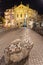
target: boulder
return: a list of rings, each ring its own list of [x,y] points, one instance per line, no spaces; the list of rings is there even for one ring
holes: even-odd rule
[[[21,61],[21,60],[26,58],[29,54],[33,46],[33,43],[29,43],[29,39],[28,42],[26,39],[25,41],[17,40],[16,41],[14,40],[11,45],[10,45],[6,48],[5,48],[4,52],[5,62],[8,63],[9,63],[9,61],[17,62]]]

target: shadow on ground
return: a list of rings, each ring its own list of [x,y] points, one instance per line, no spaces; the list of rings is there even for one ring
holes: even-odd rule
[[[27,62],[28,63],[27,61],[29,60],[29,56],[28,56],[24,59],[19,62],[16,63],[10,62],[7,64],[5,64],[4,55],[0,61],[0,65],[26,65],[24,64],[29,65],[25,63]]]

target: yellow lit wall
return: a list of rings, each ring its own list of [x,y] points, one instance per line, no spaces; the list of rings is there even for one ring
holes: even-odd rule
[[[15,7],[15,6],[12,8],[5,11],[5,20],[6,22],[8,21],[6,19],[8,19],[9,21],[12,22],[12,24],[14,24],[17,25],[19,27],[23,25],[25,19],[27,23],[29,23],[29,20],[33,18],[34,19],[36,16],[37,13],[35,10],[33,10],[31,8],[29,8],[29,6],[28,7],[23,5],[23,4],[20,4],[20,5]],[[13,14],[14,18],[13,19],[11,18],[12,15],[11,14]],[[15,23],[16,22],[16,24]],[[6,24],[6,23],[5,24]],[[7,23],[8,24],[8,23]],[[28,25],[28,24],[27,25]]]

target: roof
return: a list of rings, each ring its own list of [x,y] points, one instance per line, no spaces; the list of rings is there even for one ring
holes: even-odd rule
[[[22,8],[22,10],[30,8],[26,6],[21,3],[21,4],[14,9],[15,10],[21,10]]]

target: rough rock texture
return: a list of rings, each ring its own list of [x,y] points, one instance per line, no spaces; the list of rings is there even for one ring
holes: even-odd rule
[[[5,47],[4,55],[6,64],[7,63],[11,61],[16,62],[18,62],[25,58],[29,55],[29,53],[33,46],[33,43],[29,43],[29,41],[27,40],[21,41],[20,39],[18,40],[14,40],[11,45],[9,45],[6,49]]]

